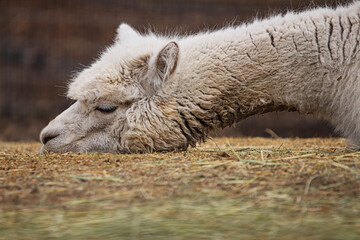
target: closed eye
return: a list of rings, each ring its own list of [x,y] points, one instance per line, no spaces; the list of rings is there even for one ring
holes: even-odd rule
[[[117,106],[99,106],[95,108],[97,109],[96,110],[101,112],[102,113],[106,114],[114,112],[117,108]]]

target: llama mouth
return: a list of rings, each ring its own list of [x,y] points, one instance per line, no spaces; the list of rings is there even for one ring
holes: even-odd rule
[[[79,151],[78,146],[75,144],[71,144],[61,145],[57,144],[54,142],[49,142],[47,143],[42,145],[40,149],[40,153],[44,154],[53,153],[64,153],[69,152],[78,153]]]
[[[80,139],[75,139],[77,134],[73,134],[69,131],[64,130],[59,130],[56,128],[51,127],[47,126],[47,127],[43,129],[40,135],[40,140],[43,144],[40,149],[40,153],[46,154],[47,153],[57,153],[74,152],[78,152],[78,144],[75,142],[79,140]]]

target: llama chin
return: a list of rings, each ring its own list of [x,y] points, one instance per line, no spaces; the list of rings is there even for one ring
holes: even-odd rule
[[[355,2],[350,5],[334,9],[326,8],[313,9],[300,13],[291,12],[283,16],[278,16],[244,25],[227,27],[216,31],[201,33],[184,37],[174,36],[162,36],[152,33],[142,35],[124,23],[119,26],[114,44],[107,49],[96,62],[76,76],[69,85],[68,97],[77,101],[52,121],[41,132],[42,151],[63,152],[115,152],[120,153],[183,150],[205,140],[211,130],[227,127],[251,115],[283,110],[296,111],[306,114],[314,114],[331,122],[341,134],[349,138],[355,145],[360,145],[360,79],[359,30],[360,2]]]

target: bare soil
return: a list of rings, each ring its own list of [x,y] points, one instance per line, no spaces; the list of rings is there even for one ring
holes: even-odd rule
[[[192,197],[203,192],[233,198],[255,194],[261,196],[276,192],[285,192],[299,201],[304,198],[323,198],[360,197],[360,184],[359,175],[360,153],[348,150],[343,139],[279,139],[275,140],[259,138],[239,138],[235,139],[216,139],[184,152],[121,155],[113,154],[38,154],[40,145],[36,143],[0,143],[0,206],[10,208],[24,206],[66,206],[72,201],[102,199],[110,199],[117,202],[130,202],[181,197]]]

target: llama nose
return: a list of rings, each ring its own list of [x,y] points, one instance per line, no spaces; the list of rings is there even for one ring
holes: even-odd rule
[[[42,144],[44,144],[44,145],[51,140],[59,136],[60,134],[56,132],[44,131],[43,131],[40,136],[40,141],[41,139]]]

